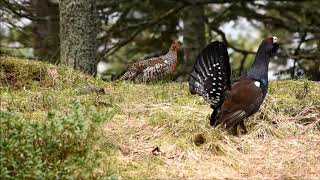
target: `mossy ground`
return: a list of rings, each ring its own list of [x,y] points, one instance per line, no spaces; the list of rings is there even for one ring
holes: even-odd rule
[[[2,56],[0,61],[1,69],[1,104],[0,111],[5,112],[15,112],[29,120],[37,121],[45,119],[51,111],[57,112],[59,116],[65,116],[70,110],[70,104],[77,100],[85,107],[95,107],[99,113],[110,114],[96,133],[101,137],[96,143],[95,150],[100,152],[99,161],[104,162],[94,167],[90,173],[111,178],[136,179],[144,178],[169,179],[203,178],[201,179],[224,178],[320,178],[320,83],[305,80],[293,81],[274,81],[270,83],[269,93],[259,112],[245,121],[249,131],[247,134],[236,137],[222,129],[210,127],[208,117],[211,112],[209,105],[200,98],[189,93],[187,83],[160,82],[153,84],[135,84],[128,82],[104,82],[62,66],[55,66],[35,61],[28,61]],[[79,95],[77,89],[90,85],[98,86],[104,88],[106,95],[94,93]],[[56,76],[47,72],[56,69]]]

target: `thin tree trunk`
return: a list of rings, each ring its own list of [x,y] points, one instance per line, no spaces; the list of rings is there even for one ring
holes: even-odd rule
[[[184,27],[183,31],[184,45],[183,43],[184,50],[184,54],[183,73],[188,74],[191,72],[192,68],[197,56],[201,50],[205,47],[206,43],[205,34],[205,23],[204,10],[204,6],[193,6],[186,8],[183,13],[183,21]]]
[[[291,77],[291,79],[295,79],[295,75],[296,63],[296,61],[298,60],[294,59],[293,64],[293,66],[290,73]]]
[[[60,0],[59,7],[60,5],[60,39],[61,45],[60,51],[61,63],[71,66],[75,69],[79,69],[85,71],[89,73],[95,73],[96,57],[96,45],[97,23],[95,1],[93,0]]]
[[[244,53],[246,54],[243,54],[243,57],[240,64],[238,75],[240,77],[244,69],[244,65],[247,58],[248,54]]]
[[[53,3],[48,0],[32,0],[31,2],[33,9],[33,13],[36,18],[32,23],[33,41],[34,58],[43,60],[47,60],[52,63],[55,63],[59,58],[59,8],[58,4]]]

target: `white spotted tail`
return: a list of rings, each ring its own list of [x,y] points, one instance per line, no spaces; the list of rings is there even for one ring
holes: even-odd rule
[[[218,41],[214,41],[201,51],[197,58],[192,71],[189,83],[190,92],[193,94],[197,94],[201,96],[209,103],[214,107],[220,106],[224,99],[226,93],[230,88],[230,78],[231,72],[228,53],[226,47],[223,43]]]

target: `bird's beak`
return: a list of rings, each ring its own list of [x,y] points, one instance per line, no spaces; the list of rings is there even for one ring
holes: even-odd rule
[[[273,38],[273,43],[278,43],[278,39],[275,35]]]
[[[274,36],[273,38],[272,36],[273,40],[272,55],[275,55],[279,48],[279,43],[278,38]]]

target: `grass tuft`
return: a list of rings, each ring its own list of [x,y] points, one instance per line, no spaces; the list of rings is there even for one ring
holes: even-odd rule
[[[1,94],[1,176],[7,178],[68,178],[151,179],[197,179],[247,178],[256,179],[269,178],[273,179],[286,178],[320,178],[320,83],[305,80],[293,81],[270,81],[269,92],[259,112],[245,120],[249,133],[236,137],[221,128],[212,128],[209,124],[209,116],[212,110],[202,98],[189,94],[187,83],[159,82],[147,85],[128,82],[104,82],[64,66],[55,66],[36,61],[29,61],[10,57],[0,56]],[[91,92],[82,94],[77,91],[89,86],[103,88],[105,94]]]

